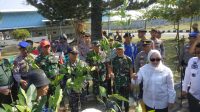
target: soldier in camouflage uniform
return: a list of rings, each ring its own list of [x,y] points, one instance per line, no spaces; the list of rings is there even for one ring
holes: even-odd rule
[[[87,64],[81,60],[78,59],[78,54],[79,52],[75,49],[70,49],[68,50],[69,54],[69,60],[66,62],[65,67],[66,67],[71,70],[71,72],[66,74],[65,77],[66,77],[65,81],[70,78],[72,79],[72,81],[76,78],[78,74],[75,74],[76,67],[80,65],[83,66],[87,66]],[[75,90],[71,89],[70,88],[68,95],[69,93],[69,105],[71,109],[71,112],[78,112],[79,110],[79,97],[80,99],[81,105],[83,108],[84,104],[85,100],[86,102],[86,88],[87,82],[86,79],[83,83],[84,86],[83,87],[81,93],[77,93]],[[82,83],[81,81],[80,83]]]
[[[50,42],[46,40],[45,40],[41,42],[40,45],[42,49],[41,55],[40,53],[39,55],[35,60],[36,63],[40,68],[41,69],[44,71],[48,79],[49,78],[50,80],[54,80],[56,76],[59,73],[58,60],[52,52],[51,54]],[[48,95],[47,95],[48,97],[53,94],[54,90],[55,90],[55,86],[54,86],[50,84],[49,87]]]
[[[2,107],[2,104],[11,104],[13,99],[15,101],[17,97],[17,87],[14,82],[14,80],[12,74],[11,65],[8,60],[1,57],[1,47],[0,50],[0,107]]]
[[[92,48],[93,50],[88,53],[86,58],[86,62],[90,65],[88,66],[96,67],[96,70],[91,73],[93,80],[93,92],[95,95],[99,95],[99,86],[104,86],[106,89],[105,79],[106,81],[106,66],[105,62],[106,54],[102,51],[100,49],[100,43],[99,41],[95,41],[91,44],[93,45]]]
[[[26,60],[27,55],[28,57],[28,52],[27,48],[29,45],[27,42],[23,41],[18,44],[20,52],[20,55],[16,57],[15,61],[14,59],[13,75],[13,76],[17,83],[21,85],[24,90],[26,88],[28,83],[27,82],[27,74],[31,69]]]
[[[133,72],[132,62],[130,58],[128,56],[124,55],[124,48],[123,44],[119,44],[118,46],[117,44],[116,50],[117,56],[111,61],[111,65],[109,70],[109,74],[110,74],[113,79],[114,77],[114,93],[120,94],[121,95],[128,99],[129,99],[129,92],[130,82]],[[125,112],[128,112],[129,110],[129,104],[128,102],[124,102]],[[122,101],[119,101],[118,103],[121,108],[122,106]],[[111,73],[110,71],[111,69]]]
[[[54,55],[54,54],[50,52],[50,45],[49,41],[45,40],[44,42],[43,40],[40,44],[40,45],[42,48],[42,52],[35,60],[36,64],[43,70],[49,79],[54,79],[56,75],[57,75],[59,71],[58,64],[58,60]]]

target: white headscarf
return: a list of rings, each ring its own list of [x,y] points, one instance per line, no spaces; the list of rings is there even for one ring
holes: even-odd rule
[[[148,59],[149,65],[151,65],[152,68],[156,70],[162,71],[162,70],[164,66],[162,62],[163,61],[160,61],[158,66],[156,67],[152,65],[150,59],[153,54],[157,54],[161,60],[162,58],[162,57],[159,51],[157,50],[153,50],[149,51],[147,59]]]

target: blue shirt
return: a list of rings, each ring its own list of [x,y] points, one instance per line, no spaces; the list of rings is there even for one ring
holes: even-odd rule
[[[126,55],[131,58],[132,62],[133,66],[134,65],[134,61],[136,57],[137,53],[137,46],[133,43],[128,44],[124,43],[125,52],[124,50],[125,55]]]

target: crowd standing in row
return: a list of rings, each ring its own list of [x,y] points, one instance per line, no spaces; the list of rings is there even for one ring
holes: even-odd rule
[[[73,79],[77,77],[74,71],[77,69],[78,65],[85,66],[95,67],[95,70],[90,73],[92,77],[92,89],[95,96],[99,96],[99,86],[102,86],[106,88],[108,94],[118,93],[128,99],[132,93],[131,89],[132,85],[140,85],[140,90],[139,97],[143,112],[154,110],[157,112],[168,112],[168,110],[175,102],[176,93],[174,87],[173,73],[163,62],[165,58],[165,52],[164,43],[161,39],[161,31],[154,29],[150,31],[151,36],[150,39],[146,38],[147,31],[141,28],[138,32],[138,38],[140,39],[137,43],[133,43],[132,40],[135,36],[130,33],[124,33],[123,38],[117,30],[114,38],[107,36],[105,30],[102,37],[108,39],[111,51],[110,54],[106,53],[102,48],[100,40],[91,42],[91,35],[88,33],[83,33],[76,47],[68,45],[66,35],[60,36],[59,43],[51,43],[47,40],[42,40],[38,48],[30,51],[33,47],[33,42],[29,40],[27,41],[23,41],[18,44],[20,53],[15,59],[13,68],[9,69],[10,65],[7,59],[1,59],[1,63],[0,68],[1,72],[0,79],[0,103],[11,103],[12,101],[17,99],[17,89],[21,86],[25,91],[32,82],[37,87],[38,97],[45,95],[49,96],[52,95],[55,89],[49,82],[55,80],[55,77],[60,74],[60,70],[63,66],[71,68],[73,71],[65,75],[60,84],[63,89],[66,89],[66,82],[69,77]],[[185,76],[183,86],[183,90],[184,96],[188,91],[188,86],[190,86],[188,98],[189,98],[190,112],[196,112],[192,109],[200,109],[199,100],[200,102],[200,90],[197,82],[199,78],[199,72],[198,65],[200,65],[198,57],[190,58],[194,55],[188,55],[188,52],[193,52],[189,54],[200,54],[199,50],[200,46],[199,44],[200,40],[198,37],[198,32],[193,32],[189,34],[189,44],[184,47],[180,60],[182,65],[186,68]],[[78,93],[72,89],[63,94],[69,98],[69,105],[72,112],[78,112],[79,96],[82,105],[84,105],[86,100],[86,95],[93,94],[89,92],[90,81],[84,79],[84,85],[81,93]],[[35,70],[34,66],[30,66],[29,60],[27,58],[30,54],[33,56],[36,64],[41,70]],[[129,112],[129,103],[118,101],[120,108],[124,103],[125,112]],[[34,77],[35,74],[42,74],[41,77]],[[54,54],[61,52],[58,56]]]

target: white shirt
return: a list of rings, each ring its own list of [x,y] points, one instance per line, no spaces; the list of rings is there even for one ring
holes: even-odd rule
[[[176,93],[174,89],[174,83],[172,71],[167,67],[163,65],[157,69],[153,67],[152,66],[151,64],[147,64],[140,68],[140,69],[137,75],[138,75],[137,83],[141,83],[142,80],[143,82],[143,100],[146,105],[152,108],[157,109],[163,109],[167,107],[168,107],[168,103],[174,103],[175,101]],[[134,83],[134,81],[131,82]]]
[[[190,59],[188,63],[188,66],[186,68],[185,75],[183,83],[183,91],[187,92],[189,84],[190,86],[189,94],[190,92],[196,99],[200,100],[200,59],[198,57],[194,57]]]

